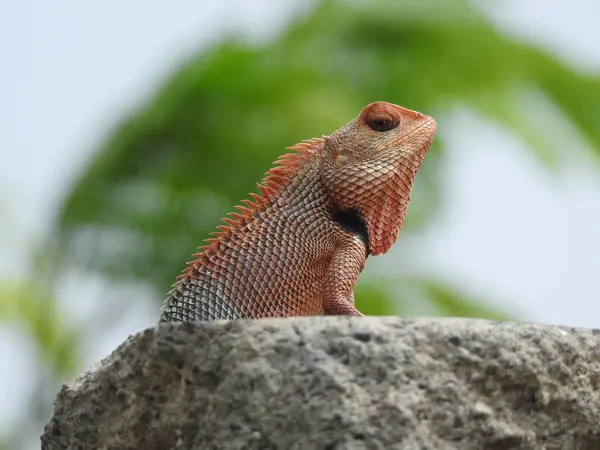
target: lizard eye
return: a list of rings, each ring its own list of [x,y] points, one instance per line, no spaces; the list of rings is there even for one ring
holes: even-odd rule
[[[375,131],[382,132],[389,131],[397,127],[400,121],[387,117],[372,117],[374,118],[369,118],[366,122],[371,129]]]

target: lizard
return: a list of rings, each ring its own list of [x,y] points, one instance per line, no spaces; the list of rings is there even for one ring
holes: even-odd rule
[[[386,253],[397,239],[403,225],[413,183],[436,132],[436,121],[429,116],[386,102],[375,102],[366,106],[358,116],[329,135],[307,140],[287,149],[291,151],[277,160],[258,186],[261,194],[251,193],[252,200],[243,200],[238,212],[231,213],[193,257],[170,290],[161,309],[160,322],[322,315],[363,316],[354,303],[354,288],[368,256]]]

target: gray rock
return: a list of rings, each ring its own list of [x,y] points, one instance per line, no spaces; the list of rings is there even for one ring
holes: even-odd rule
[[[90,371],[62,388],[55,402],[55,411],[42,436],[42,449],[413,449],[600,449],[600,331],[517,323],[499,323],[480,320],[327,317],[185,324],[164,324],[131,337]]]

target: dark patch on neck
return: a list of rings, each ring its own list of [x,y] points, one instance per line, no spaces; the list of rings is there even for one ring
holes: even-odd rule
[[[364,244],[366,249],[366,256],[370,256],[369,237],[366,220],[358,208],[346,209],[342,209],[336,206],[335,205],[332,209],[331,215],[334,222],[338,224],[343,230],[354,234],[359,237]]]

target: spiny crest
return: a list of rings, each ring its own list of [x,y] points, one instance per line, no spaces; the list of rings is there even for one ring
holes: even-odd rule
[[[289,148],[292,152],[285,154],[273,163],[274,167],[267,172],[261,183],[256,184],[262,194],[249,193],[253,200],[245,199],[241,201],[245,206],[238,205],[234,207],[241,212],[230,212],[228,217],[221,219],[227,224],[218,226],[219,231],[211,233],[213,237],[205,240],[206,245],[199,247],[200,252],[192,254],[195,259],[187,263],[188,267],[177,277],[179,280],[189,275],[195,266],[200,263],[200,258],[212,249],[216,249],[221,239],[226,237],[243,227],[254,218],[255,213],[259,213],[268,207],[276,197],[292,180],[305,163],[316,155],[320,146],[326,138],[316,138],[303,141]]]

